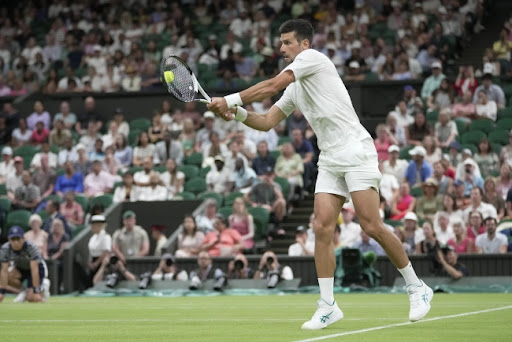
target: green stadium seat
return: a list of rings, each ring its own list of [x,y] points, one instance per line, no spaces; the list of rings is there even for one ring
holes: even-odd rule
[[[75,238],[77,235],[85,229],[87,225],[85,224],[83,225],[78,225],[74,227],[76,228],[72,230],[71,235],[71,239]]]
[[[197,195],[198,194],[202,192],[205,192],[207,188],[206,185],[205,179],[199,177],[195,177],[187,181],[184,185],[184,190],[188,192],[191,192]]]
[[[10,199],[6,198],[0,198],[0,207],[4,213],[7,213],[11,210],[12,206]]]
[[[57,201],[58,203],[62,203],[64,199],[60,196],[56,194],[51,194],[53,195],[50,195],[44,198],[43,201],[49,201],[47,200]]]
[[[414,187],[416,188],[411,188],[410,193],[411,195],[415,197],[419,197],[423,196],[423,191],[422,187]]]
[[[102,204],[106,210],[113,202],[113,195],[111,194],[104,194],[91,198],[89,201],[90,208],[96,204]]]
[[[206,176],[211,169],[211,166],[207,166],[205,167],[200,169],[199,173],[199,177],[206,178]]]
[[[512,117],[508,118],[505,118],[501,119],[496,122],[496,127],[499,129],[509,130],[509,132],[512,128]]]
[[[31,215],[31,212],[27,210],[21,209],[19,210],[15,210],[11,211],[7,214],[6,221],[6,228],[9,228],[15,225],[22,227],[25,231],[29,231],[29,219]]]
[[[438,122],[439,110],[433,110],[431,111],[426,113],[426,120],[429,122]]]
[[[129,171],[133,174],[135,174],[137,172],[142,171],[144,170],[142,166],[133,166],[129,168]]]
[[[42,210],[39,210],[36,214],[40,216],[43,222],[47,221],[46,220],[49,216],[48,212],[44,209],[40,209]]]
[[[190,165],[196,165],[197,167],[201,167],[203,160],[203,156],[201,153],[195,152],[190,155],[191,156],[186,156],[183,160],[183,164]]]
[[[411,154],[410,156],[409,151],[415,146],[405,146],[400,149],[399,155],[399,159],[410,160],[412,159]]]
[[[478,148],[475,145],[471,144],[461,144],[461,148],[460,146],[461,151],[467,148],[468,149],[470,149],[473,155],[478,152]]]
[[[277,161],[277,158],[281,155],[281,151],[277,150],[273,150],[275,151],[270,151],[269,154],[275,158]]]
[[[502,145],[498,143],[491,143],[492,149],[492,151],[496,153],[499,157],[500,156],[503,145]]]
[[[490,132],[488,138],[491,143],[497,143],[503,145],[507,145],[509,141],[509,131],[499,129],[493,130],[495,131]]]
[[[211,198],[215,199],[219,208],[222,206],[223,201],[223,197],[221,194],[214,192],[202,192],[204,193],[200,193],[197,197],[198,199],[202,199],[204,200],[210,198]]]
[[[196,199],[196,195],[192,192],[182,191],[184,192],[177,193],[173,198],[173,200],[179,200],[177,199],[188,200],[192,200]]]
[[[6,184],[0,184],[0,195],[7,195],[7,191]]]
[[[147,131],[148,129],[151,125],[151,120],[150,120],[146,118],[137,118],[139,119],[134,119],[129,122],[130,131],[131,130]]]
[[[292,141],[291,137],[287,136],[280,136],[278,139],[278,146],[280,146],[285,143],[289,142],[293,142]]]
[[[483,138],[486,136],[484,132],[478,131],[469,131],[461,136],[461,143],[466,144],[472,144],[477,145],[481,140]]]
[[[191,179],[199,176],[199,167],[195,165],[188,165],[183,164],[185,165],[180,165],[177,167],[178,171],[179,171],[183,172],[185,176],[185,180],[187,181]],[[202,177],[200,178],[204,178],[206,177]]]
[[[224,197],[224,206],[232,207],[232,205],[235,199],[239,197],[243,197],[244,195],[243,193],[239,192],[232,192]]]
[[[469,131],[481,131],[487,134],[488,133],[495,129],[495,125],[493,121],[486,119],[478,119],[473,121],[472,121],[469,126]]]
[[[512,105],[511,107],[509,103],[509,106],[499,110],[498,111],[497,115],[498,119],[499,120],[507,118],[512,118]]]
[[[270,219],[270,215],[269,211],[261,207],[249,207],[248,212],[253,216],[255,228],[255,232],[254,239],[259,240],[263,237],[267,230],[268,224]]]
[[[457,127],[458,133],[459,136],[463,135],[467,130],[467,122],[463,120],[459,119],[457,119],[453,120],[455,121]]]
[[[218,213],[227,219],[229,218],[229,215],[231,215],[233,210],[231,206],[225,206],[218,209]]]
[[[86,212],[88,211],[89,203],[89,199],[87,196],[80,194],[76,194],[75,197],[75,201],[81,206],[85,213]],[[114,186],[115,188],[115,185]]]
[[[158,173],[163,173],[167,171],[167,169],[165,165],[158,165],[153,167],[153,171],[154,171]]]

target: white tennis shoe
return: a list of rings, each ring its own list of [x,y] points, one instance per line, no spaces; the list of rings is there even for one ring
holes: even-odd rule
[[[49,279],[48,278],[44,278],[42,283],[42,287],[43,301],[47,301],[50,297],[50,287],[51,283]]]
[[[433,292],[431,288],[427,286],[424,282],[420,280],[422,285],[411,285],[407,286],[407,292],[409,296],[410,303],[410,307],[409,320],[413,322],[417,321],[421,319],[427,315],[431,308],[430,303],[433,297]]]
[[[325,300],[321,299],[317,301],[318,308],[312,318],[312,319],[306,322],[302,326],[302,330],[319,330],[324,328],[342,319],[344,315],[340,308],[335,301],[331,306]]]
[[[25,302],[27,294],[27,290],[23,290],[17,295],[13,301],[15,303],[21,303]]]

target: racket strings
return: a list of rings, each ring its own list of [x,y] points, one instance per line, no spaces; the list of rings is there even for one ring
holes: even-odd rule
[[[162,77],[167,87],[169,92],[178,99],[185,102],[189,102],[194,100],[196,93],[192,76],[189,70],[178,60],[172,57],[168,57],[162,61],[162,65],[161,68],[162,72]],[[168,84],[163,76],[164,71],[172,71],[174,74],[174,80]]]

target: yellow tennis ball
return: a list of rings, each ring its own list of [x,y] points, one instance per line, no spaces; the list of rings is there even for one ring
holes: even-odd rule
[[[165,81],[168,83],[172,83],[174,79],[174,73],[171,71],[165,71],[164,74]]]

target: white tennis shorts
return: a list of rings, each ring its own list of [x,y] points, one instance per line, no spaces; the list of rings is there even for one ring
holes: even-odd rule
[[[349,144],[346,148],[336,151],[326,153],[321,152],[318,163],[318,175],[315,189],[315,193],[327,193],[339,195],[345,197],[348,203],[351,192],[366,190],[372,188],[379,191],[380,182],[382,176],[378,168],[378,156],[373,141],[370,138]]]

